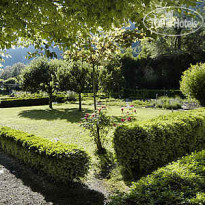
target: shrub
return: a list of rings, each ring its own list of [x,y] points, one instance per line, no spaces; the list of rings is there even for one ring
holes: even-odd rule
[[[102,154],[106,151],[102,144],[102,138],[104,138],[108,133],[108,129],[111,125],[112,121],[110,117],[106,115],[106,111],[105,113],[106,108],[107,107],[103,106],[97,111],[96,111],[91,115],[88,114],[88,112],[82,120],[82,122],[81,126],[82,126],[86,129],[88,129],[90,133],[90,137],[93,138],[97,148],[97,152],[98,154]]]
[[[151,89],[125,89],[123,97],[126,98],[130,97],[128,98],[141,99],[156,99],[156,97],[164,96],[173,97],[178,96],[183,97],[183,96],[180,90],[169,90],[157,89],[159,90]]]
[[[0,128],[0,143],[2,148],[6,153],[10,154],[20,160],[32,167],[42,172],[48,176],[54,179],[65,183],[79,177],[83,177],[87,173],[89,166],[89,158],[87,154],[83,149],[79,148],[75,145],[71,145],[58,142],[53,142],[43,138],[32,135],[6,127]]]
[[[195,65],[191,65],[191,67],[183,73],[181,82],[180,83],[180,89],[184,95],[188,97],[193,98],[199,101],[202,106],[204,106],[205,104],[205,64],[200,64],[202,63]]]
[[[205,150],[197,153],[192,153],[191,155],[184,157],[176,162],[175,162],[157,170],[150,175],[141,179],[133,184],[129,193],[119,196],[115,196],[110,204],[124,205],[129,204],[133,204],[138,205],[144,204],[148,205],[155,204],[205,204],[205,159]]]
[[[163,96],[156,100],[152,100],[154,101],[152,102],[156,108],[172,109],[178,109],[182,108],[183,102],[183,100],[182,99],[178,97],[172,98],[166,97],[168,96]]]
[[[8,98],[0,101],[0,108],[16,107],[27,106],[47,105],[49,104],[49,98],[47,97],[39,97],[35,98]],[[76,99],[74,98],[67,98],[64,96],[54,96],[53,98],[55,102],[62,103],[66,101],[71,101]]]
[[[205,148],[205,139],[204,135],[205,127],[205,109],[201,108],[197,110],[179,112],[175,112],[165,116],[160,116],[154,119],[148,120],[148,121],[122,125],[115,130],[114,139],[114,146],[117,159],[120,165],[122,165],[125,177],[132,178],[139,178],[139,177],[149,173],[157,168],[166,164],[178,158],[195,150],[199,151]]]
[[[150,101],[136,100],[131,102],[133,103],[132,104],[136,107],[144,107],[151,106],[151,102]]]

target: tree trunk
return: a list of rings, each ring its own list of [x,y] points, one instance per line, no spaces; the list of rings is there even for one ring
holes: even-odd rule
[[[93,64],[93,91],[94,105],[94,110],[98,109],[97,108],[96,101],[96,83],[95,79],[96,81],[95,76],[95,64]]]
[[[100,155],[101,154],[104,152],[104,149],[103,149],[100,137],[100,131],[98,125],[96,125],[97,133],[96,143],[97,145],[97,149]]]
[[[81,100],[82,102],[81,97],[81,93],[79,93],[79,111],[82,111],[82,105]]]
[[[53,92],[49,93],[49,108],[52,109],[53,109],[52,102],[52,97],[53,99],[52,93]]]

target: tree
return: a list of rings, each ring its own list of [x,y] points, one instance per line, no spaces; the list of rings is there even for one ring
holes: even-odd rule
[[[122,65],[120,61],[120,56],[116,56],[106,64],[103,69],[101,69],[100,75],[99,79],[101,88],[103,91],[104,92],[110,95],[114,94],[118,94],[119,95],[121,93],[122,89],[124,86],[124,77],[122,73]]]
[[[205,106],[205,64],[200,63],[200,64],[195,65],[191,65],[191,67],[183,73],[181,82],[180,83],[180,89],[184,95],[188,97],[193,98],[199,101],[202,106]]]
[[[107,32],[104,31],[100,29],[94,34],[89,34],[89,38],[86,40],[82,40],[82,34],[79,33],[79,39],[80,40],[75,43],[75,49],[66,51],[64,55],[65,60],[66,59],[75,59],[85,61],[92,65],[92,75],[94,106],[94,110],[98,109],[97,108],[96,97],[97,90],[96,87],[96,69],[98,70],[99,66],[104,64],[104,61],[111,59],[114,54],[120,54],[121,52],[119,44],[123,45],[124,46],[130,46],[135,39],[135,41],[140,37],[136,36],[135,32],[128,31],[124,32],[124,29],[120,29],[114,28],[113,29]]]
[[[82,111],[81,95],[85,90],[90,83],[91,79],[91,74],[90,65],[87,63],[79,60],[77,61],[70,61],[66,64],[68,64],[68,67],[65,67],[61,69],[58,69],[57,74],[60,87],[63,90],[71,90],[77,93],[78,93],[79,99],[79,111]]]
[[[26,66],[24,64],[19,62],[20,63],[17,63],[11,66],[7,66],[5,67],[0,75],[0,79],[1,78],[5,80],[9,78],[16,77],[20,74],[21,70]]]
[[[55,60],[53,60],[49,62],[46,58],[41,57],[31,61],[29,65],[23,70],[21,75],[20,78],[22,88],[27,91],[35,92],[42,91],[46,92],[49,96],[49,108],[53,108],[52,106],[53,94],[57,89],[58,85],[57,83],[56,72],[59,66],[64,66],[64,62]]]

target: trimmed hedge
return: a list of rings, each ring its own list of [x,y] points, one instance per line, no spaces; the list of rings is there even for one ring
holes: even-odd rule
[[[49,103],[49,99],[48,97],[44,98],[39,98],[40,97],[36,98],[26,98],[21,99],[17,98],[11,99],[1,100],[0,103],[0,108],[16,107],[27,106],[31,106],[44,105],[48,105]],[[62,103],[66,101],[74,101],[77,99],[73,98],[67,98],[63,96],[54,96],[53,102],[54,101],[55,101],[59,103]]]
[[[149,173],[157,168],[165,165],[168,163],[194,151],[201,151],[205,146],[205,108],[199,108],[201,109],[179,112],[175,112],[168,115],[158,117],[147,121],[131,124],[126,124],[117,128],[114,135],[114,147],[117,159],[119,163],[123,168],[122,172],[126,178],[138,178]]]
[[[87,154],[83,149],[79,148],[75,145],[71,145],[58,142],[53,142],[46,139],[29,134],[16,130],[6,127],[0,128],[0,143],[2,148],[6,153],[10,154],[20,160],[32,167],[42,172],[56,181],[58,181],[66,183],[76,178],[85,176],[87,174],[89,166],[89,158]]]
[[[166,205],[181,204],[205,204],[205,150],[197,153],[192,153],[191,155],[184,157],[176,162],[175,162],[157,170],[150,175],[142,178],[138,181],[134,182],[129,193],[120,195],[113,197],[112,201],[109,205],[127,205],[125,204],[134,205],[143,205],[141,204],[151,205],[168,204]]]
[[[172,97],[179,96],[183,98],[184,97],[181,91],[179,90],[167,90],[157,89],[159,90],[151,89],[125,89],[124,92],[123,97],[126,98],[143,99],[156,99],[156,94],[157,96],[157,97],[164,96]],[[117,97],[121,94],[120,93],[118,94],[113,94],[113,97]]]

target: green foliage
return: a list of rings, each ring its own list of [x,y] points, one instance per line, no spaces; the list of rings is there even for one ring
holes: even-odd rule
[[[178,36],[179,37],[173,36],[169,36],[163,37],[165,36],[159,36],[156,38],[145,38],[140,41],[140,44],[141,50],[138,57],[141,58],[149,58],[153,59],[158,57],[162,55],[183,54],[188,54],[193,57],[194,60],[199,61],[203,60],[204,53],[205,49],[204,41],[205,37],[205,30],[202,28],[190,35]]]
[[[63,90],[70,90],[75,92],[78,93],[79,97],[79,108],[80,112],[82,110],[81,105],[81,93],[85,92],[86,88],[90,85],[91,79],[91,69],[89,64],[85,62],[79,60],[77,61],[70,61],[67,63],[67,67],[63,67],[62,69],[58,69],[57,72],[57,77],[59,84],[60,89]]]
[[[132,104],[136,107],[144,107],[151,106],[152,105],[150,101],[137,100],[133,100],[135,101],[132,101]]]
[[[114,57],[103,69],[100,70],[99,83],[102,90],[107,94],[111,95],[115,93],[119,93],[118,94],[122,93],[122,88],[124,85],[124,78],[122,74],[122,67],[118,57]]]
[[[17,63],[12,66],[8,66],[4,68],[0,74],[0,78],[5,79],[3,80],[7,80],[9,78],[18,77],[16,76],[20,75],[21,72],[25,66],[24,64],[19,62],[20,63]]]
[[[4,85],[11,84],[16,84],[17,83],[17,79],[15,78],[8,78],[8,79],[4,81]]]
[[[175,112],[165,116],[161,116],[151,120],[135,123],[122,125],[115,130],[114,137],[114,147],[119,164],[123,166],[124,176],[130,178],[139,178],[139,177],[149,173],[155,169],[177,159],[177,158],[190,153],[195,150],[199,151],[205,148],[205,140],[204,136],[205,126],[205,111],[202,107],[201,109],[181,112]]]
[[[93,138],[97,146],[97,150],[100,154],[104,152],[104,149],[102,143],[102,139],[105,138],[108,133],[108,127],[111,126],[111,121],[112,123],[110,116],[107,116],[105,110],[104,106],[101,106],[103,107],[99,109],[98,112],[96,110],[93,114],[89,115],[88,112],[83,119],[81,126],[82,126],[86,129],[88,129],[90,133],[90,137]]]
[[[172,109],[178,109],[182,108],[183,103],[183,99],[179,98],[181,97],[170,98],[166,96],[162,97],[160,97],[157,99],[152,101],[152,104],[157,108]]]
[[[192,154],[184,157],[176,162],[175,162],[157,170],[150,175],[141,179],[137,182],[133,182],[130,192],[126,194],[119,196],[114,197],[110,205],[114,204],[120,205],[133,204],[139,205],[144,204],[148,205],[159,204],[205,204],[205,171],[204,173],[205,166],[205,160],[204,162],[205,154],[205,150],[202,151]]]
[[[135,59],[128,57],[123,57],[122,59],[124,74],[126,81],[126,88],[131,89],[136,89],[136,87],[139,89],[177,89],[179,88],[179,82],[181,78],[182,73],[189,67],[191,63],[194,64],[196,63],[192,55],[185,53],[176,53],[172,54],[166,55],[161,55],[153,59],[149,58],[140,58],[142,59],[136,58]]]
[[[6,127],[0,129],[0,143],[2,148],[6,153],[10,154],[23,162],[28,165],[56,180],[66,183],[74,179],[85,176],[88,170],[89,166],[89,158],[87,154],[83,149],[79,148],[75,145],[64,144],[60,142],[53,142],[43,138],[32,135]]]
[[[180,88],[183,94],[188,97],[191,98],[193,98],[199,101],[202,106],[204,106],[205,104],[205,64],[200,63],[200,64],[195,65],[191,65],[191,67],[183,73],[181,82],[180,83]]]
[[[62,60],[51,60],[50,62],[45,58],[41,57],[31,61],[29,65],[24,69],[20,77],[21,85],[23,90],[28,91],[34,92],[43,91],[49,94],[49,107],[52,108],[53,94],[54,92],[58,90],[58,83],[56,75],[58,69],[62,67],[66,67],[68,65]]]
[[[178,96],[183,97],[183,96],[180,90],[173,90],[157,89],[125,89],[124,93],[124,97],[134,98],[141,99],[155,99],[159,97],[165,96],[172,97]]]
[[[11,97],[13,98],[8,98],[0,100],[0,108],[16,107],[29,106],[46,105],[50,104],[49,103],[49,98],[47,97],[33,97],[19,98],[15,98]],[[67,97],[59,95],[54,95],[53,98],[54,101],[59,103],[63,103],[67,101],[75,101],[76,99],[72,97]]]
[[[30,63],[23,71],[21,77],[21,85],[23,89],[27,91],[36,92],[40,90],[43,91],[48,92],[48,90],[53,88],[53,83],[52,78],[54,74],[54,72],[50,69],[49,68],[49,63],[48,59],[44,58],[41,57],[41,58],[34,59],[34,60],[30,62]]]

